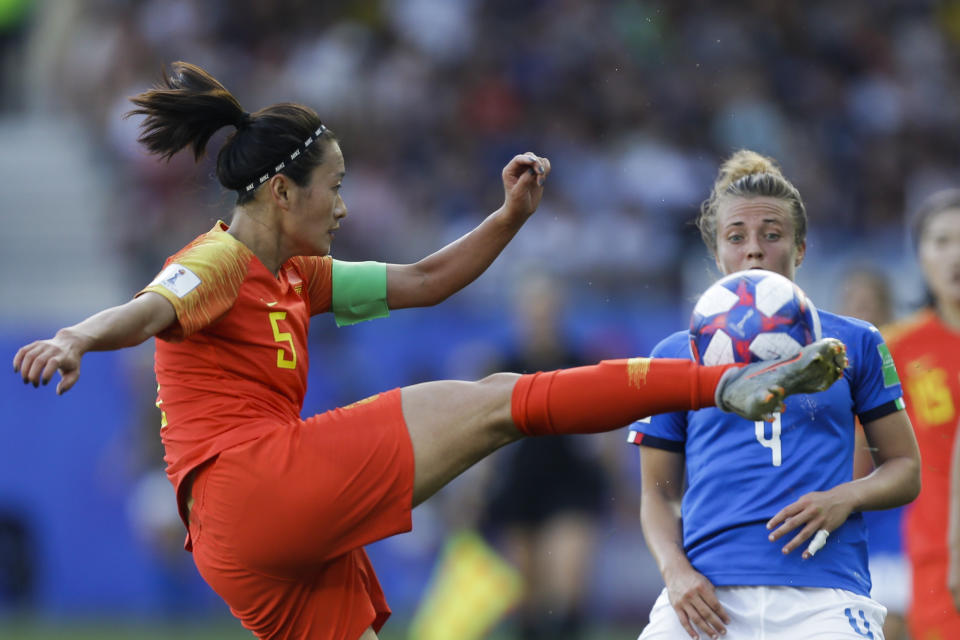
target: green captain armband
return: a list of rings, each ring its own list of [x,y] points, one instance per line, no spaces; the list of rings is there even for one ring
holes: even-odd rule
[[[387,300],[386,263],[369,261],[363,262],[345,262],[332,259],[332,306],[337,326],[345,326],[368,320],[389,316]]]

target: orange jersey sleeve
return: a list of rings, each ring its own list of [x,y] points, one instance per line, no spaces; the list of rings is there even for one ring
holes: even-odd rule
[[[332,303],[332,259],[328,256],[321,257],[311,256],[302,256],[291,259],[296,266],[304,281],[305,293],[310,306],[310,316],[330,311]]]
[[[227,227],[219,221],[213,230],[197,238],[168,260],[164,268],[150,284],[136,295],[150,291],[161,295],[171,303],[176,311],[177,321],[157,337],[167,340],[180,340],[193,334],[211,324],[229,310],[235,301],[253,255],[247,247],[223,230]]]

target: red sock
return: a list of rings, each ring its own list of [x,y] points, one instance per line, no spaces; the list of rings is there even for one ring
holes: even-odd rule
[[[658,413],[682,410],[692,410],[715,405],[714,396],[716,386],[722,374],[733,365],[705,367],[684,359],[631,358],[618,360],[605,360],[596,365],[524,375],[518,380],[512,394],[512,417],[517,428],[526,435],[541,435],[604,432],[623,427],[636,420]]]

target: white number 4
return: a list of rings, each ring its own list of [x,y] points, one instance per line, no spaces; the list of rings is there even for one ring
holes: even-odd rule
[[[755,422],[755,430],[756,438],[761,445],[771,450],[772,460],[772,465],[776,467],[781,466],[782,459],[781,444],[781,417],[780,413],[775,413],[773,422],[769,423],[771,427],[771,435],[768,439],[766,436],[766,422],[762,421]]]

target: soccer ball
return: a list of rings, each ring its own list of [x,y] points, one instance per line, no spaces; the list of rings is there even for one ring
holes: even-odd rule
[[[821,338],[821,326],[817,310],[800,288],[784,276],[766,270],[749,270],[730,274],[709,287],[699,299],[693,311],[689,332],[691,354],[696,362],[706,365],[716,365],[737,362],[741,363],[793,357],[806,345]]]

